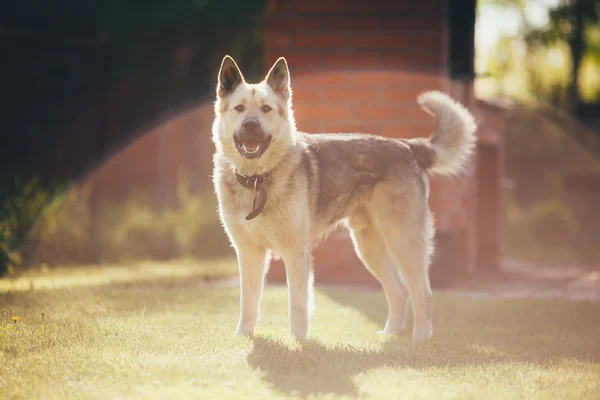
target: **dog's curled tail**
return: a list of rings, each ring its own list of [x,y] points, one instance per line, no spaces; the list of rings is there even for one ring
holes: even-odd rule
[[[430,172],[443,175],[456,175],[463,171],[474,149],[476,140],[475,132],[477,127],[474,117],[465,107],[444,93],[437,91],[429,91],[420,95],[417,100],[422,109],[436,118],[438,122],[437,129],[429,139],[413,139],[409,141],[417,159],[422,166]]]

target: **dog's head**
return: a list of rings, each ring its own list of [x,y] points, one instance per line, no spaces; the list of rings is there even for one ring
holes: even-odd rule
[[[253,160],[257,163],[266,163],[276,155],[272,153],[284,154],[281,150],[294,143],[295,128],[291,105],[290,75],[286,60],[282,57],[273,65],[263,81],[255,84],[247,83],[234,60],[225,55],[219,72],[215,108],[216,117],[213,132],[215,142],[227,157],[236,164],[247,163]]]

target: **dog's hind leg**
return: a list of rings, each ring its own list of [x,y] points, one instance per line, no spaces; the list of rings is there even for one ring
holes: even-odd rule
[[[262,249],[246,247],[236,249],[237,253],[240,277],[240,298],[241,314],[235,335],[252,336],[259,318],[260,308],[260,304],[262,296],[266,266],[268,261],[266,249]]]
[[[405,328],[405,324],[408,300],[408,290],[401,280],[394,262],[390,257],[384,241],[374,227],[370,225],[357,226],[353,227],[350,224],[351,235],[357,254],[365,266],[380,283],[384,291],[388,307],[388,315],[386,323],[382,333],[387,333],[391,334],[400,332]]]
[[[412,336],[414,340],[430,339],[432,335],[432,293],[428,274],[431,245],[431,235],[427,230],[430,224],[427,220],[431,218],[427,210],[425,220],[410,224],[405,221],[390,220],[381,227],[380,232],[385,239],[386,246],[392,257],[400,269],[403,278],[408,288],[413,309],[414,321]]]

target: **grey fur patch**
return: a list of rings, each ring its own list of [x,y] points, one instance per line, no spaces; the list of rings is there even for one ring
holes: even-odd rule
[[[323,134],[303,135],[303,139],[308,143],[311,154],[316,158],[319,169],[319,179],[316,209],[317,215],[327,216],[326,220],[333,222],[341,218],[347,213],[349,204],[359,196],[370,191],[377,183],[386,178],[392,178],[390,171],[399,168],[415,170],[414,174],[419,175],[421,171],[416,162],[410,146],[404,141],[364,134],[331,135]]]
[[[430,169],[433,165],[435,161],[435,154],[431,147],[428,140],[423,138],[418,138],[416,139],[412,139],[408,142],[411,149],[413,153],[415,158],[421,167],[426,170]]]

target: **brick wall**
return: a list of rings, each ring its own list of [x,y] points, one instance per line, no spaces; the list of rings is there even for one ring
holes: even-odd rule
[[[439,71],[444,63],[445,53],[443,0],[424,0],[417,2],[400,1],[318,0],[270,0],[265,29],[265,52],[266,64],[272,64],[276,58],[284,54],[296,69],[345,68],[385,68]]]
[[[420,109],[416,103],[416,96],[425,89],[445,89],[445,80],[438,74],[430,74],[395,71],[361,71],[350,68],[320,71],[298,71],[290,61],[292,69],[292,80],[294,107],[298,129],[308,132],[368,132],[393,137],[415,137],[429,135],[435,127],[434,120]]]
[[[434,122],[415,105],[415,96],[424,89],[448,89],[444,77],[446,52],[442,0],[425,0],[417,3],[382,1],[287,1],[275,0],[270,2],[269,11],[265,23],[265,68],[269,68],[278,57],[285,56],[293,71],[294,102],[299,128],[310,132],[365,131],[392,137],[419,137],[432,129]]]
[[[143,194],[145,199],[158,206],[166,205],[175,200],[180,173],[185,173],[192,190],[213,190],[210,176],[212,169],[212,156],[215,147],[211,141],[211,130],[214,117],[213,104],[209,102],[203,102],[197,106],[174,116],[149,131],[122,151],[110,158],[86,177],[86,182],[94,188],[95,201],[101,202],[106,201],[112,202],[125,200],[133,193]]]

